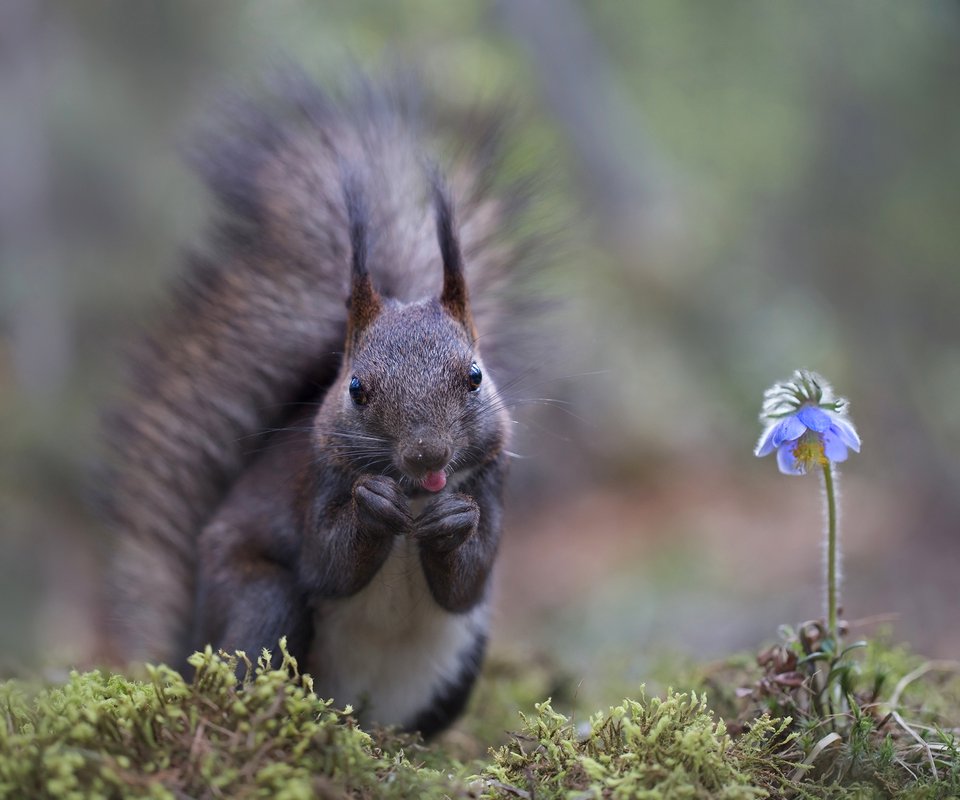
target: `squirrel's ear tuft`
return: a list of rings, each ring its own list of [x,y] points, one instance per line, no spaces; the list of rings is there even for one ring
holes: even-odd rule
[[[348,326],[347,345],[348,349],[353,345],[361,332],[380,314],[382,306],[380,297],[373,286],[367,266],[369,213],[359,180],[355,174],[344,173],[343,183],[351,250],[351,286],[348,301]]]
[[[448,190],[438,170],[433,170],[431,175],[432,191],[438,241],[443,262],[443,287],[440,299],[442,305],[453,318],[462,323],[471,335],[475,335],[472,317],[469,306],[467,289],[459,240],[456,229],[451,198]]]

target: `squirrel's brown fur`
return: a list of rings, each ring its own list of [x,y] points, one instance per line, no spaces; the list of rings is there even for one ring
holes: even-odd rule
[[[296,430],[310,425],[301,402],[318,403],[339,369],[347,339],[347,301],[350,290],[350,263],[358,248],[345,199],[345,185],[351,182],[365,203],[364,262],[379,296],[402,305],[441,295],[442,263],[461,254],[470,300],[444,287],[442,305],[459,311],[483,349],[485,363],[502,384],[512,378],[532,298],[517,288],[534,248],[532,239],[518,234],[517,192],[493,193],[490,176],[496,173],[499,122],[450,124],[407,90],[380,90],[360,80],[340,97],[329,96],[299,74],[283,78],[280,89],[257,101],[237,103],[198,150],[195,160],[221,211],[208,247],[193,256],[172,305],[135,358],[128,395],[108,417],[105,427],[109,453],[106,506],[118,536],[110,586],[111,640],[117,656],[125,660],[182,661],[196,627],[198,537],[211,522],[234,514],[228,501],[244,482],[256,481],[258,449],[302,448]],[[455,208],[459,253],[444,252],[443,225],[453,226],[449,206],[433,196],[443,184],[424,152],[438,132],[457,145],[447,173]],[[271,431],[289,429],[278,439]]]

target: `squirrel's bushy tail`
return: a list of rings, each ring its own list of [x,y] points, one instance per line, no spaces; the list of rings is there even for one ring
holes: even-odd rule
[[[290,423],[291,405],[317,395],[336,370],[343,345],[350,256],[343,190],[343,178],[360,181],[370,209],[369,270],[382,294],[406,301],[438,293],[441,271],[429,191],[434,137],[447,144],[446,175],[454,198],[474,315],[485,359],[492,369],[510,370],[520,344],[519,323],[530,320],[531,294],[518,288],[537,244],[520,231],[522,191],[493,192],[498,166],[498,120],[441,121],[411,90],[378,89],[363,81],[334,98],[297,73],[280,81],[280,88],[255,101],[236,102],[196,152],[195,162],[218,203],[219,217],[205,249],[193,254],[172,302],[135,358],[127,397],[105,419],[109,469],[102,493],[117,538],[109,588],[109,637],[115,657],[125,660],[179,660],[188,643],[193,602],[196,539],[267,432]]]

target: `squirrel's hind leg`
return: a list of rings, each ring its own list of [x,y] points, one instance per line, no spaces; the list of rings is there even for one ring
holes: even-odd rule
[[[265,648],[271,652],[271,665],[275,668],[280,664],[279,638],[286,636],[288,653],[304,664],[313,636],[313,615],[292,571],[238,540],[237,531],[224,530],[225,526],[216,523],[206,530],[211,533],[205,548],[202,537],[196,609],[195,642],[200,648],[208,644],[230,653],[241,649],[254,664]]]
[[[279,639],[286,636],[288,653],[304,664],[313,636],[313,610],[296,574],[300,543],[292,497],[296,490],[295,469],[305,447],[303,438],[291,433],[283,435],[248,468],[199,537],[194,632],[194,645],[202,647],[208,644],[229,652],[241,649],[255,663],[264,648],[271,652],[273,667],[280,663]]]

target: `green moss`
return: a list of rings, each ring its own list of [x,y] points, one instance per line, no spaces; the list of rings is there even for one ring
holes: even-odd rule
[[[779,754],[797,765],[795,795],[812,798],[951,798],[960,796],[960,759],[956,723],[960,716],[960,664],[924,660],[902,646],[893,646],[882,636],[866,642],[853,644],[833,666],[839,679],[826,690],[812,663],[804,667],[803,653],[793,637],[764,649],[756,659],[739,656],[687,674],[687,684],[709,692],[712,707],[730,722],[729,728],[735,736],[749,728],[760,713],[790,719],[790,737]],[[822,712],[813,698],[819,693]]]
[[[782,780],[781,765],[772,748],[782,727],[766,718],[758,720],[751,733],[734,741],[706,707],[705,698],[692,694],[670,692],[666,698],[627,700],[605,714],[596,714],[581,733],[567,716],[554,711],[549,701],[538,705],[536,716],[523,716],[523,729],[510,744],[494,752],[494,762],[480,777],[485,783],[484,797],[509,797],[525,791],[540,798],[593,797],[628,798],[721,798],[725,800],[745,800],[769,796],[763,785]]]
[[[744,689],[772,678],[743,657],[707,674],[730,726],[708,707],[703,694],[670,692],[649,699],[642,693],[582,722],[534,700],[556,691],[558,707],[571,703],[570,680],[545,660],[492,658],[478,686],[470,711],[455,729],[431,744],[388,730],[360,731],[348,710],[339,711],[315,695],[311,681],[288,655],[276,671],[263,658],[243,683],[236,678],[237,659],[206,651],[191,658],[197,674],[190,683],[165,666],[148,668],[146,681],[103,672],[73,673],[63,685],[39,688],[15,681],[0,683],[0,798],[281,798],[559,798],[758,798],[762,797],[939,799],[960,795],[960,759],[949,721],[960,718],[960,680],[948,665],[921,661],[906,650],[873,643],[862,651],[856,678],[864,688],[840,739],[817,751],[825,735],[807,719],[773,719]],[[899,710],[925,744],[921,745],[889,714],[899,694]],[[522,730],[509,737],[504,732],[519,722]]]
[[[0,686],[0,798],[61,798],[81,800],[105,798],[275,798],[282,800],[317,797],[445,797],[462,793],[455,781],[433,770],[416,767],[399,748],[390,750],[356,727],[349,714],[335,710],[313,693],[310,677],[299,675],[294,660],[286,656],[282,668],[272,671],[262,659],[253,678],[241,686],[235,676],[236,659],[222,658],[209,650],[190,659],[197,672],[192,684],[167,667],[149,667],[150,681],[140,682],[98,671],[71,674],[66,684],[31,693],[15,681]]]
[[[495,653],[488,658],[481,676],[473,692],[467,711],[454,729],[441,740],[445,750],[461,760],[487,758],[489,748],[507,743],[510,732],[517,727],[522,713],[533,714],[537,703],[550,696],[565,708],[570,708],[576,689],[576,683],[560,666],[541,654],[515,651]]]

